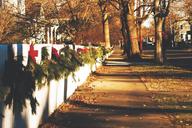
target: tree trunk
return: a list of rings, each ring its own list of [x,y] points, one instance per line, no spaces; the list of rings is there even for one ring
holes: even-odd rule
[[[138,33],[139,47],[140,52],[142,52],[142,22],[146,19],[139,19],[141,20],[137,20],[137,25]],[[143,9],[139,9],[136,14],[138,18],[139,16],[140,18],[144,16],[146,12],[147,11],[143,11],[145,10],[143,6]],[[140,7],[141,7],[141,5],[143,1],[141,0],[137,0],[137,5],[135,6]]]
[[[121,31],[123,38],[123,43],[126,44],[128,43],[128,40],[127,31],[125,27],[125,24],[123,20],[125,18],[121,17],[121,25],[122,23]]]
[[[104,17],[104,34],[105,46],[106,48],[110,48],[111,44],[110,46],[110,39],[109,26],[108,15],[109,14],[105,13],[103,19]]]
[[[143,48],[142,45],[143,43],[142,38],[142,26],[141,28],[142,23],[138,23],[138,29],[139,43],[139,48],[141,53]]]
[[[129,14],[127,18],[128,18],[128,29],[130,36],[131,50],[131,58],[134,59],[139,59],[140,57],[140,52],[138,42],[137,27],[135,17],[132,13],[132,15]]]
[[[129,9],[127,17],[128,25],[128,31],[130,39],[131,47],[131,59],[138,60],[136,59],[140,59],[140,52],[139,48],[138,39],[137,27],[135,14],[134,10],[135,6],[135,0],[130,0],[128,6]]]
[[[163,48],[163,39],[162,32],[163,22],[163,18],[159,17],[155,17],[155,58],[156,62],[162,64],[164,63]]]
[[[162,44],[163,42],[162,46],[163,60],[163,64],[166,60],[166,50],[168,45],[167,44],[168,42],[167,41],[168,39],[166,33],[166,26],[165,25],[166,21],[166,17],[164,17],[163,19],[162,32],[163,30],[162,35],[162,40],[163,38]]]
[[[128,58],[129,56],[130,58],[130,43],[129,39],[130,41],[129,36],[128,29],[127,22],[128,24],[127,20],[128,10],[128,6],[126,2],[124,4],[122,1],[121,6],[120,17],[122,28],[121,26],[122,37],[123,35],[124,48],[124,52],[126,52]]]

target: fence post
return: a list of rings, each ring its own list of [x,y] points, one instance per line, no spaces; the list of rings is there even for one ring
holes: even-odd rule
[[[68,78],[65,74],[64,78],[65,76],[64,81],[64,102],[68,101],[67,100],[67,90],[68,82]]]

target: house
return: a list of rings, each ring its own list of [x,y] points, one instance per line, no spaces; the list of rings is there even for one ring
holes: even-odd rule
[[[51,17],[46,15],[43,8],[41,3],[32,3],[26,10],[26,16],[30,22],[31,25],[30,25],[29,29],[31,30],[30,32],[30,36],[28,40],[25,42],[30,43],[36,43],[40,44],[43,43],[54,44],[56,43],[58,38],[57,37],[57,29],[59,26],[58,19],[52,16]]]
[[[192,43],[191,34],[192,30],[192,26],[190,24],[188,18],[190,17],[187,15],[186,14],[183,8],[184,8],[184,4],[183,0],[175,0],[171,5],[170,11],[172,11],[170,12],[178,17],[176,18],[171,19],[172,21],[171,28],[172,26],[173,34],[174,37],[173,38],[176,45],[180,45],[178,44],[182,42],[188,43]]]
[[[59,37],[57,33],[58,31],[59,23],[55,13],[53,12],[51,16],[46,15],[42,6],[41,3],[31,3],[30,8],[25,2],[25,0],[0,0],[0,7],[3,9],[9,9],[12,13],[13,11],[13,18],[14,16],[17,18],[16,22],[17,25],[16,30],[10,30],[10,32],[9,36],[15,37],[13,39],[8,37],[5,38],[10,40],[6,41],[7,42],[19,42],[31,44],[32,43],[45,43],[52,44],[56,43]],[[61,1],[62,0],[58,1],[61,2]]]
[[[25,14],[25,0],[0,0],[0,7],[5,8],[10,8],[14,11],[13,12],[21,14]]]
[[[186,43],[191,43],[191,26],[187,20],[183,19],[183,20],[176,21],[176,23],[174,25],[174,41],[177,43],[185,42]]]

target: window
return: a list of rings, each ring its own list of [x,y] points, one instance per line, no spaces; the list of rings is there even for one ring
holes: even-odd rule
[[[22,1],[20,0],[18,0],[18,5],[21,6]]]
[[[191,35],[188,34],[188,40],[191,40]]]
[[[181,34],[181,39],[183,39],[183,34]]]
[[[182,26],[181,24],[180,29],[183,29],[183,25]]]

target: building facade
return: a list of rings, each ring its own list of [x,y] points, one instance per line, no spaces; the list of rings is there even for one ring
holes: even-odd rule
[[[177,21],[174,26],[174,41],[177,43],[185,42],[186,43],[191,43],[191,27],[188,21],[186,20],[179,20],[181,21]]]

